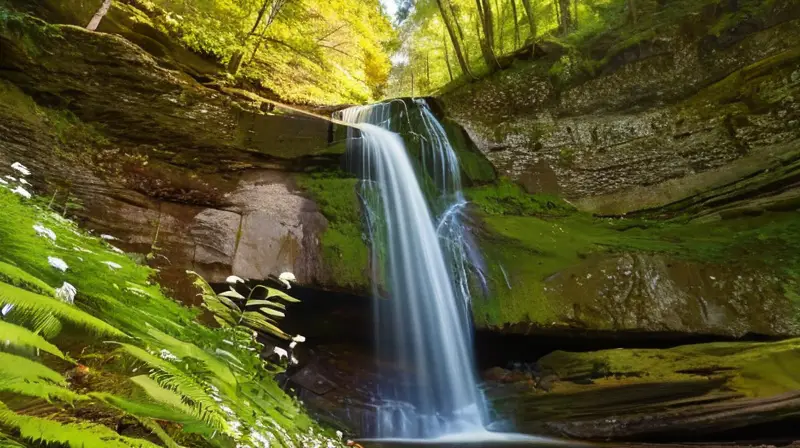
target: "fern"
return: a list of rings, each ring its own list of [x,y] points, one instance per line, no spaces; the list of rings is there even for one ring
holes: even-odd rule
[[[0,353],[0,391],[8,392],[43,399],[49,402],[54,399],[70,403],[85,398],[85,397],[66,388],[66,383],[63,377],[58,373],[41,364],[22,357],[6,353]]]
[[[141,348],[128,344],[120,343],[124,352],[144,362],[159,371],[153,373],[153,377],[161,387],[171,390],[180,396],[182,402],[194,409],[189,415],[194,415],[214,428],[227,428],[226,419],[220,412],[217,404],[202,386],[190,375],[171,363],[151,354]]]
[[[0,337],[8,344],[19,346],[32,347],[50,354],[62,359],[65,358],[64,354],[54,345],[50,343],[40,336],[23,327],[6,322],[0,320]]]
[[[0,262],[0,281],[7,283],[38,293],[49,295],[54,294],[54,288],[50,286],[40,279],[17,267],[4,262]]]
[[[176,339],[152,327],[148,326],[147,334],[176,356],[183,358],[192,358],[200,361],[204,363],[209,371],[218,378],[228,385],[235,386],[237,382],[236,378],[227,365],[214,356],[194,344]]]
[[[0,301],[15,305],[14,313],[20,313],[37,321],[42,321],[51,315],[64,320],[98,334],[115,337],[127,337],[123,332],[99,319],[73,306],[60,301],[54,298],[47,297],[21,289],[5,283],[0,282]]]
[[[50,444],[61,444],[72,447],[81,448],[156,448],[159,446],[145,440],[125,437],[105,426],[96,424],[84,423],[62,423],[42,418],[17,414],[9,409],[5,404],[0,403],[0,424],[14,429],[20,432],[20,437],[35,443]]]

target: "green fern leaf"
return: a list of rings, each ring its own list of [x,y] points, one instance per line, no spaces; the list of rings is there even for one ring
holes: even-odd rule
[[[260,311],[266,314],[278,317],[285,317],[285,315],[283,312],[271,309],[271,308],[262,307],[261,309],[260,307]]]
[[[116,337],[126,337],[126,335],[116,328],[97,318],[73,306],[54,298],[47,297],[21,289],[5,283],[0,282],[0,301],[15,305],[14,312],[36,317],[52,315],[98,334]]]
[[[27,347],[33,347],[62,359],[65,358],[64,354],[54,345],[50,343],[40,336],[23,327],[9,323],[4,321],[0,321],[0,341],[4,341],[8,344]]]
[[[59,444],[75,448],[157,448],[159,446],[145,440],[125,437],[105,426],[91,423],[62,423],[42,418],[17,414],[9,409],[5,404],[0,403],[0,423],[19,432],[21,438],[29,441],[48,445]]]
[[[275,297],[279,298],[287,302],[292,303],[298,303],[301,301],[279,290],[262,285],[259,285],[254,288],[254,292],[257,289],[264,289],[266,292],[266,297],[267,299]]]
[[[38,278],[19,268],[4,262],[0,262],[0,281],[34,292],[46,295],[54,295],[54,288]]]
[[[66,382],[62,375],[39,363],[20,356],[0,352],[0,391],[8,392],[43,399],[47,401],[56,400],[72,403],[85,397],[66,388]]]
[[[234,387],[237,382],[236,378],[225,363],[218,358],[210,354],[196,345],[191,343],[182,341],[172,337],[148,325],[148,335],[175,355],[181,358],[189,357],[205,363],[208,370],[225,383]]]
[[[117,343],[122,346],[122,350],[132,356],[161,371],[163,373],[154,373],[153,376],[160,385],[175,392],[181,396],[184,403],[195,408],[193,415],[199,415],[203,421],[216,428],[226,428],[226,422],[217,404],[196,380],[176,366],[169,362],[151,354],[140,348],[129,344]]]

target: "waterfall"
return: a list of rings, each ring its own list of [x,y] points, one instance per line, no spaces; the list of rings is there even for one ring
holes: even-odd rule
[[[458,160],[443,128],[424,102],[414,102],[412,110],[419,114],[414,119],[421,129],[413,129],[407,103],[399,101],[350,108],[338,113],[341,120],[353,124],[348,130],[347,165],[362,178],[359,194],[364,202],[369,237],[372,241],[374,294],[381,305],[376,307],[376,331],[381,355],[392,357],[404,370],[404,378],[397,378],[382,387],[381,393],[388,400],[379,408],[376,432],[377,437],[428,438],[451,434],[482,430],[486,423],[486,405],[477,385],[472,356],[469,311],[469,267],[478,265],[460,217],[464,205]],[[419,158],[411,159],[402,138],[395,131],[407,126],[410,134],[421,142]],[[400,113],[392,113],[400,106]]]

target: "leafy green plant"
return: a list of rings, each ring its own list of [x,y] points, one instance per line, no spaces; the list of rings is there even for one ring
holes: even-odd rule
[[[279,290],[262,285],[258,285],[253,288],[246,287],[249,291],[246,297],[238,292],[232,287],[227,291],[217,294],[205,280],[195,272],[188,272],[196,277],[195,285],[202,290],[201,295],[204,301],[203,306],[213,314],[216,321],[223,328],[245,327],[266,332],[283,339],[292,338],[277,326],[277,319],[284,317],[285,304],[274,300],[277,299],[293,304],[300,301]],[[254,294],[258,291],[264,291],[265,298],[254,298]],[[253,311],[254,306],[259,309]]]

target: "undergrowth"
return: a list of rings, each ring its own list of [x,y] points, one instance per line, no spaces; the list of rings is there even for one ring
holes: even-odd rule
[[[143,447],[159,446],[226,447],[328,447],[337,444],[306,416],[296,402],[281,390],[272,377],[282,366],[266,363],[260,357],[263,347],[245,327],[211,329],[196,321],[200,310],[187,308],[167,296],[153,278],[153,270],[134,261],[111,244],[78,228],[74,223],[49,210],[45,200],[28,196],[31,185],[22,183],[20,173],[0,167],[0,188],[0,303],[2,310],[0,329],[6,342],[0,349],[0,446]]]

